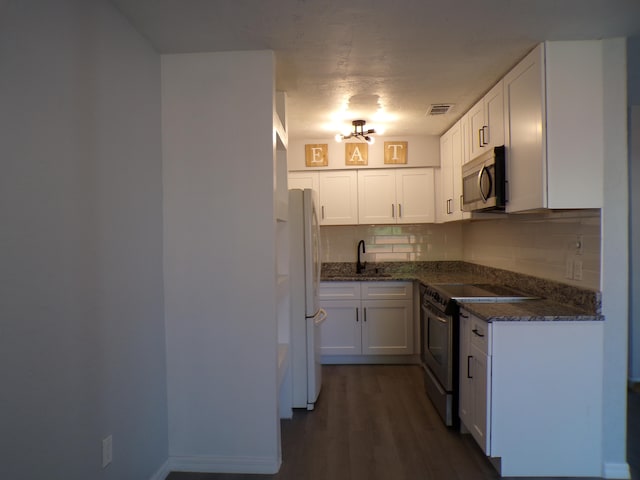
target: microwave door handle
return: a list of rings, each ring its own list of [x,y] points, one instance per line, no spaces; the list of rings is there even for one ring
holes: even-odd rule
[[[492,181],[488,169],[484,165],[478,173],[478,190],[481,196],[484,203],[486,203],[488,199],[491,192],[491,183]],[[482,177],[486,174],[489,181],[489,191],[485,194],[482,188]]]

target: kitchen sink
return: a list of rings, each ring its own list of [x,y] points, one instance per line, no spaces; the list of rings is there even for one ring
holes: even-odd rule
[[[379,278],[388,278],[392,276],[392,275],[387,273],[369,272],[362,272],[364,273],[356,274],[356,277]]]

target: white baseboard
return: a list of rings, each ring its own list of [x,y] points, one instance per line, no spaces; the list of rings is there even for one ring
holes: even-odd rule
[[[175,471],[209,473],[234,473],[257,474],[274,474],[278,472],[281,464],[281,458],[263,457],[232,457],[210,456],[171,456],[168,461],[169,471]]]
[[[168,475],[169,475],[170,471],[169,465],[169,461],[167,460],[160,468],[149,480],[165,480]]]
[[[631,475],[630,470],[628,463],[605,463],[603,470],[603,478],[608,479],[617,479],[626,480],[631,479]]]

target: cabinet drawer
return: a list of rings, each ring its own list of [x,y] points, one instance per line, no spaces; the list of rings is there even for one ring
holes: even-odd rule
[[[362,294],[362,299],[412,299],[413,295],[413,282],[380,281],[382,282],[374,281],[372,282],[361,282]]]
[[[483,354],[488,354],[490,334],[490,327],[488,323],[475,317],[476,316],[470,315],[470,330],[469,335],[471,344],[476,346]]]
[[[348,281],[344,282],[320,282],[319,297],[321,299],[344,300],[355,299],[360,299],[360,283],[356,281]]]

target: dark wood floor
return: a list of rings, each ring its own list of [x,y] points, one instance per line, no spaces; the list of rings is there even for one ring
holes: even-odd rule
[[[282,420],[283,465],[277,475],[204,474],[172,472],[166,480],[490,480],[500,478],[471,437],[446,428],[424,393],[422,371],[418,366],[375,365],[323,366],[323,389],[315,410],[310,412],[296,410],[293,420]],[[637,415],[629,415],[630,439],[629,460],[632,465],[634,479],[640,479],[640,446],[636,440],[640,431],[640,419]],[[640,412],[640,393],[630,394],[630,406],[636,413]]]

